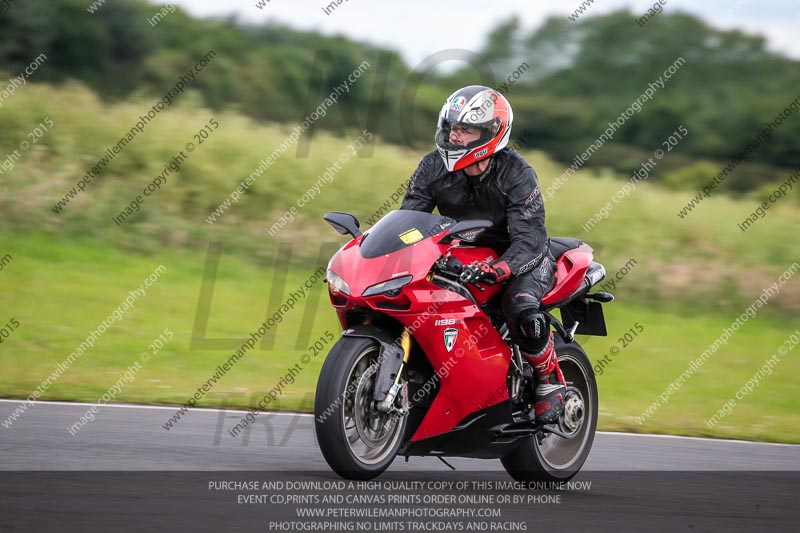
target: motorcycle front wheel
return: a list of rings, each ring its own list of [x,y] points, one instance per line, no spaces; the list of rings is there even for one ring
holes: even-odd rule
[[[561,370],[569,386],[565,402],[565,411],[557,425],[557,429],[568,436],[568,439],[546,431],[523,440],[515,450],[500,460],[510,476],[518,481],[553,481],[558,482],[570,480],[582,467],[591,449],[596,429],[598,414],[598,397],[596,380],[590,360],[581,347],[576,343],[566,344],[557,342],[555,348]]]
[[[342,337],[332,348],[322,367],[316,391],[315,404],[315,432],[320,449],[328,465],[338,474],[347,479],[366,480],[374,478],[387,469],[394,459],[400,446],[406,423],[406,417],[397,413],[382,413],[376,410],[373,393],[377,377],[380,346],[374,339],[357,337]]]

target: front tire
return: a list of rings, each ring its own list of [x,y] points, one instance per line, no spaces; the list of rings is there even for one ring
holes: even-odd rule
[[[567,440],[555,434],[547,432],[527,438],[512,452],[500,460],[511,477],[518,481],[568,481],[581,469],[591,449],[596,429],[598,414],[598,397],[596,380],[589,357],[577,343],[566,344],[557,341],[555,348],[560,367],[566,381],[570,384],[565,404],[570,406],[570,422],[565,425],[566,414],[561,417],[560,430],[571,435]],[[575,423],[579,414],[581,419],[580,424]]]
[[[332,348],[322,368],[316,390],[315,405],[315,433],[323,456],[330,467],[338,474],[347,479],[366,480],[374,478],[387,469],[394,459],[400,446],[406,423],[406,417],[395,413],[384,414],[374,410],[373,391],[377,375],[380,346],[375,339],[358,337],[342,337]]]

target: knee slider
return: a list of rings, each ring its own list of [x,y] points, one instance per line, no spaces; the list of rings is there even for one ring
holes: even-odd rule
[[[549,331],[550,323],[548,317],[537,310],[526,311],[520,318],[519,325],[522,334],[533,348],[542,348],[547,342],[549,338]]]

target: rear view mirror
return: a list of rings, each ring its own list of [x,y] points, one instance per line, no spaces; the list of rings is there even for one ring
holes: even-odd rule
[[[351,214],[340,212],[329,212],[323,216],[323,219],[329,223],[336,231],[343,235],[349,234],[356,238],[363,234],[358,228],[361,226],[355,216]]]

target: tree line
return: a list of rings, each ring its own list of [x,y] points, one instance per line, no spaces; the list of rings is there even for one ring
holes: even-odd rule
[[[515,131],[525,147],[545,150],[567,165],[590,145],[679,58],[685,59],[679,70],[619,128],[618,133],[586,162],[586,167],[610,167],[627,174],[638,168],[681,125],[690,132],[660,166],[652,179],[680,187],[701,184],[715,168],[741,153],[779,114],[789,112],[770,137],[754,151],[729,182],[729,192],[750,191],[778,178],[783,169],[800,167],[800,119],[796,110],[800,83],[798,62],[768,50],[764,38],[737,31],[721,31],[686,13],[663,13],[643,27],[636,24],[634,13],[624,10],[571,22],[564,17],[552,17],[534,30],[525,30],[515,17],[493,29],[481,50],[435,54],[419,65],[408,65],[396,51],[338,36],[296,30],[279,24],[252,25],[236,18],[196,19],[179,8],[169,11],[141,0],[109,1],[90,14],[86,0],[30,0],[13,3],[0,14],[0,69],[11,76],[30,63],[32,58],[44,52],[49,60],[31,82],[66,83],[73,79],[87,85],[107,101],[123,100],[133,95],[158,94],[211,49],[217,53],[214,63],[192,87],[211,108],[232,108],[259,121],[294,123],[302,121],[365,61],[370,65],[339,99],[335,109],[312,125],[339,134],[367,129],[386,142],[419,147],[432,146],[433,130],[443,99],[459,86],[478,82],[495,87],[509,97],[515,112]],[[300,152],[313,150],[313,142],[300,145]]]

